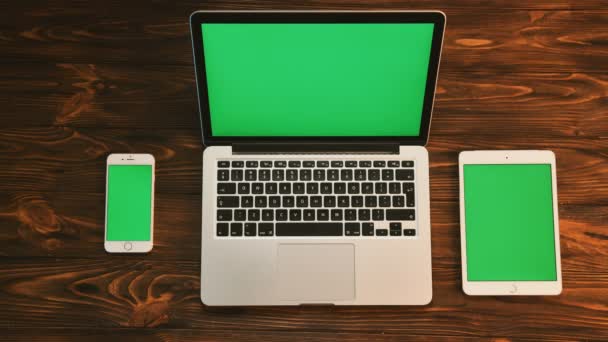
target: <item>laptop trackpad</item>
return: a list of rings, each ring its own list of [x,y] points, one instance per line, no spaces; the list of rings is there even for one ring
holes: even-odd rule
[[[351,300],[355,299],[355,279],[354,244],[280,244],[278,248],[278,276],[279,296],[280,300],[314,303],[330,303],[336,301]]]

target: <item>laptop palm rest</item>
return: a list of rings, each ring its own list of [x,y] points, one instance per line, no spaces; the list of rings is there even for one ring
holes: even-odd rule
[[[355,268],[354,257],[355,249],[353,244],[280,244],[278,248],[278,292],[280,300],[307,303],[330,303],[336,301],[355,300]]]

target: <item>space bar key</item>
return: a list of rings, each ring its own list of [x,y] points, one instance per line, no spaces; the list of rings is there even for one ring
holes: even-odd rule
[[[328,222],[324,223],[293,223],[276,223],[276,236],[343,236],[343,223],[332,223]]]

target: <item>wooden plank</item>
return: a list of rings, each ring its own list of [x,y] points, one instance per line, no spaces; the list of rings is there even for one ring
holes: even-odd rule
[[[109,257],[103,249],[105,210],[105,194],[66,192],[37,193],[19,191],[10,193],[0,193],[0,255],[8,257],[49,257],[104,258]],[[141,257],[142,260],[200,260],[201,201],[200,195],[158,194],[155,203],[155,240],[153,252]],[[608,206],[570,205],[561,204],[559,208],[563,252],[564,256],[578,256],[592,254],[588,256],[591,260],[608,256],[608,246],[604,246],[608,235]],[[441,201],[433,199],[431,203],[431,213],[433,252],[435,257],[448,257],[458,261],[460,247],[458,209],[458,201]]]
[[[49,328],[37,329],[4,329],[3,334],[3,341],[12,342],[31,341],[43,336],[46,342],[79,341],[85,340],[91,342],[132,342],[136,340],[143,340],[151,342],[212,341],[248,341],[257,340],[275,342],[292,342],[295,338],[299,341],[358,341],[401,341],[405,338],[409,341],[428,341],[429,335],[416,335],[390,334],[382,331],[374,332],[359,332],[355,333],[345,332],[280,331],[229,331],[220,327],[207,327],[203,329],[167,329],[127,328],[85,329],[55,329]],[[495,338],[479,338],[460,336],[443,336],[433,335],[433,341],[448,341],[452,342],[469,341],[491,341]],[[550,341],[566,341],[561,339],[553,339]]]
[[[228,331],[245,331],[260,330],[340,332],[380,332],[405,335],[455,335],[475,337],[506,336],[513,338],[539,338],[608,339],[605,297],[608,290],[603,284],[608,280],[608,273],[602,262],[589,263],[589,257],[571,257],[571,267],[564,270],[564,292],[558,297],[468,297],[460,290],[459,273],[455,271],[456,265],[451,258],[434,258],[434,299],[431,305],[422,307],[362,307],[306,308],[268,307],[213,308],[202,306],[199,297],[199,262],[141,260],[140,256],[117,258],[109,256],[103,259],[33,259],[5,260],[0,271],[0,328],[23,328],[36,327],[73,328],[152,327],[205,329],[211,327],[221,327]],[[594,282],[577,282],[581,273]]]
[[[4,76],[0,83],[0,103],[4,103],[2,128],[13,128],[54,125],[58,126],[107,128],[168,128],[191,129],[199,127],[194,72],[192,66],[143,66],[135,68],[131,66],[104,64],[49,64],[41,65],[28,63],[17,65],[0,65],[0,73]],[[599,74],[520,73],[514,74],[440,72],[432,125],[432,134],[468,135],[480,131],[487,135],[538,134],[560,136],[608,136],[608,92],[608,76]]]
[[[144,64],[167,64],[192,65],[191,43],[187,18],[194,9],[238,8],[243,9],[320,9],[324,8],[345,9],[396,9],[445,8],[448,19],[442,68],[446,71],[528,72],[533,71],[556,72],[590,72],[605,73],[608,68],[604,62],[608,53],[605,45],[606,37],[602,30],[608,23],[608,12],[598,3],[571,2],[568,7],[582,6],[593,10],[559,11],[547,10],[511,10],[500,7],[472,6],[473,0],[449,9],[449,3],[403,1],[393,1],[383,5],[370,1],[352,4],[336,1],[332,3],[318,2],[293,3],[275,1],[230,3],[215,2],[206,6],[196,3],[176,5],[163,2],[148,4],[99,3],[76,6],[29,6],[8,8],[7,21],[0,28],[0,47],[4,53],[0,57],[0,63],[24,62],[49,63],[114,63],[139,67]],[[538,6],[520,0],[520,6]],[[558,3],[553,6],[548,0],[543,6],[564,7]]]
[[[105,170],[106,158],[109,153],[127,152],[138,153],[152,153],[156,158],[157,193],[176,193],[201,194],[202,151],[197,130],[175,130],[73,129],[65,127],[10,129],[0,130],[0,147],[3,152],[0,157],[0,191],[28,191],[105,193]],[[565,204],[585,204],[608,205],[608,180],[607,163],[608,139],[579,137],[574,138],[550,137],[542,135],[542,126],[536,126],[539,136],[515,135],[486,135],[480,123],[478,130],[467,135],[451,135],[431,134],[429,147],[431,164],[431,195],[433,200],[454,201],[458,200],[457,156],[459,151],[477,149],[552,149],[557,155],[559,202]]]

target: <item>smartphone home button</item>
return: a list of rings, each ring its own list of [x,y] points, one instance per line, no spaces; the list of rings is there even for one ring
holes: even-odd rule
[[[132,247],[132,243],[128,242],[125,242],[123,246],[125,250],[129,251],[131,250],[133,246]]]

